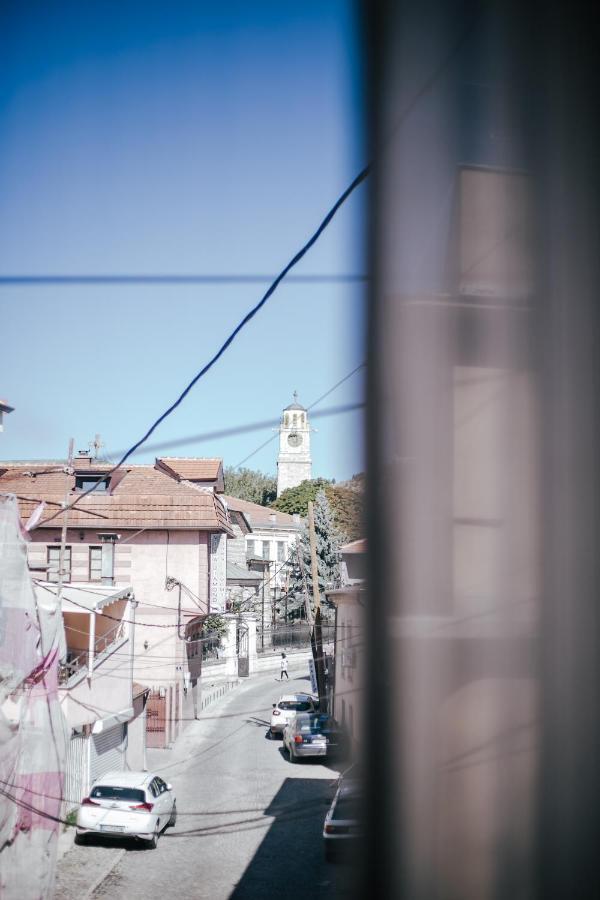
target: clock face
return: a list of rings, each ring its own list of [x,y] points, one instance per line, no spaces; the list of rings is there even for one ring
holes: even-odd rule
[[[301,445],[302,441],[302,436],[297,433],[291,433],[288,437],[288,444],[292,447],[297,447]]]

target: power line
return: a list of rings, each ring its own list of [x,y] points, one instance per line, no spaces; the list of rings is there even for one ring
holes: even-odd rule
[[[0,276],[0,287],[13,286],[50,286],[54,285],[73,286],[91,285],[95,286],[130,285],[168,285],[261,284],[271,284],[277,277],[269,274],[251,274],[247,273],[235,274],[214,273],[202,274],[167,274],[147,274],[74,274],[6,275]],[[316,273],[291,275],[286,278],[287,282],[305,284],[353,283],[362,283],[368,281],[369,275],[360,273]]]
[[[366,362],[363,362],[341,379],[307,407],[307,411],[311,410],[357,372],[366,366]],[[275,439],[278,435],[274,434],[249,454],[234,467],[239,468],[252,457]],[[346,412],[352,410],[361,408],[365,405],[361,403],[336,408],[340,411]],[[324,410],[313,413],[312,418],[324,417],[326,413],[331,414],[329,411]],[[278,418],[275,424],[279,425],[280,421]]]
[[[332,221],[338,211],[355,190],[367,177],[370,171],[370,165],[366,165],[350,183],[327,213],[317,228],[301,248],[286,265],[272,282],[257,304],[249,310],[212,357],[196,374],[172,404],[156,419],[143,436],[130,447],[111,471],[84,492],[63,511],[72,508],[98,487],[100,481],[105,481],[137,450],[142,446],[156,429],[164,421],[175,411],[199,380],[204,377],[220,359],[239,334],[263,307],[289,273],[309,251]],[[58,512],[37,524],[39,528],[62,513]]]
[[[159,451],[192,444],[200,443],[215,439],[229,437],[261,430],[265,428],[279,426],[280,418],[257,421],[243,425],[205,432],[172,440],[145,445],[144,449],[138,452]],[[364,407],[364,403],[351,403],[328,408],[314,413],[313,418],[326,418],[351,412]],[[116,451],[116,456],[125,451]],[[269,440],[273,439],[273,435]],[[137,455],[136,453],[130,455]]]

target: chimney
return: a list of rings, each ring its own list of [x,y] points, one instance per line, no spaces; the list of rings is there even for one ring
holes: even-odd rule
[[[272,524],[276,524],[277,522],[277,518],[276,513],[270,513],[269,516],[270,521]]]

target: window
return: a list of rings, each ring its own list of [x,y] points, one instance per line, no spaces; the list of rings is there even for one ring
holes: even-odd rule
[[[94,799],[102,799],[115,800],[125,802],[132,802],[143,803],[146,798],[143,790],[121,786],[97,785],[91,790],[90,797]]]
[[[299,712],[304,712],[308,711],[312,709],[313,705],[310,701],[280,701],[278,704],[278,708],[282,710],[291,710]]]
[[[76,475],[75,482],[75,489],[78,490],[84,491],[96,485],[95,492],[105,492],[108,490],[109,482],[108,480],[101,480],[104,476],[96,475]]]
[[[285,543],[282,541],[277,541],[277,562],[283,562],[285,558]]]
[[[255,540],[249,539],[246,544],[247,554],[248,558],[255,558]]]
[[[104,541],[101,546],[93,546],[89,548],[89,580],[92,582],[97,582],[108,585],[114,584],[114,541]]]
[[[60,550],[60,546],[56,545],[48,546],[47,558],[48,568],[48,581],[59,582]],[[67,546],[65,549],[63,567],[64,565],[63,579],[66,583],[71,581],[71,547]]]
[[[265,560],[270,560],[270,541],[262,541],[262,558]]]

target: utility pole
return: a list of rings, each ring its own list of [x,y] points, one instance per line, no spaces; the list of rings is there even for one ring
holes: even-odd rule
[[[264,650],[264,638],[265,616],[265,568],[263,564],[262,596],[261,605],[261,650]]]
[[[72,472],[74,441],[72,437],[69,442],[67,469],[67,478],[63,502],[63,521],[61,533],[61,541],[59,555],[59,567],[57,597],[59,609],[61,604],[65,569],[64,571],[64,564],[66,552],[68,511],[67,512],[70,490],[70,483],[69,479]]]
[[[300,570],[302,581],[304,586],[305,610],[306,619],[309,626],[314,626],[314,621],[310,605],[310,601],[304,566],[304,561],[300,553],[298,545],[296,545],[296,553]]]
[[[318,577],[318,568],[313,503],[308,501],[308,515],[313,593],[313,597],[315,609],[314,630],[314,645],[313,652],[316,656],[315,665],[319,698],[319,706],[322,712],[326,711],[327,699],[326,695],[321,620],[320,597]]]

